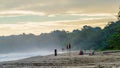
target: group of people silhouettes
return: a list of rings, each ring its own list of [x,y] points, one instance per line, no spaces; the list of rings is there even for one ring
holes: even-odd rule
[[[80,50],[79,55],[83,55],[87,54],[91,55],[95,55],[95,51],[93,49],[92,53],[91,51],[88,53],[84,52],[86,51]]]
[[[80,50],[79,54],[77,55],[87,55],[85,54],[91,55],[95,55],[95,51],[93,50],[94,51],[89,51],[87,54],[86,50]],[[69,52],[69,56],[70,56],[71,44],[69,43],[66,47],[67,51]],[[54,52],[54,56],[57,56],[57,49],[55,49]],[[62,48],[62,52],[64,49],[65,48]]]

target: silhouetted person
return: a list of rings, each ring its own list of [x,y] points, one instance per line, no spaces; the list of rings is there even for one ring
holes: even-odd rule
[[[70,57],[71,51],[71,44],[69,43],[66,48],[67,48],[67,49],[69,53],[68,53]]]
[[[66,48],[69,49],[71,49],[71,44],[69,43]]]
[[[93,51],[92,54],[93,56],[95,53],[95,51]]]
[[[57,56],[57,49],[54,50],[54,55]]]

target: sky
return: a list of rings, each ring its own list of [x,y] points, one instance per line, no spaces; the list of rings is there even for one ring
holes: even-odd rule
[[[100,26],[98,27],[104,28],[104,27],[108,22],[117,20],[116,19],[116,16],[119,10],[120,0],[0,0],[0,36],[16,35],[24,33],[28,34],[31,33],[38,35],[42,33],[48,33],[55,30],[62,30],[71,31],[75,29],[80,29],[85,25],[87,25],[95,27]]]

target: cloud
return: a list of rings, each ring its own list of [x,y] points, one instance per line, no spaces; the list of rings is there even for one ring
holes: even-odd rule
[[[106,13],[91,13],[87,14],[71,14],[69,15],[73,15],[84,16],[114,16],[116,14]]]
[[[117,11],[120,1],[120,0],[58,0],[60,1],[53,0],[49,1],[49,0],[26,0],[22,1],[24,0],[9,0],[11,1],[5,0],[0,0],[0,6],[1,10],[0,8],[1,11],[6,10],[25,10],[30,11],[45,12],[46,14],[63,13],[67,13],[65,12],[72,13],[70,12],[74,13],[73,12],[77,13],[81,13],[82,10],[82,13],[88,13],[97,12],[95,13],[100,12],[104,12],[115,13]]]
[[[0,11],[0,15],[4,15],[2,16],[7,15],[35,15],[44,16],[46,14],[42,12],[27,11],[19,10],[10,10],[8,11]]]
[[[120,0],[0,0],[0,33],[1,31],[0,35],[1,35],[20,34],[24,32],[27,33],[32,33],[39,34],[45,32],[49,32],[55,30],[60,30],[64,29],[65,30],[72,31],[73,29],[82,28],[82,26],[87,24],[93,26],[97,26],[104,27],[107,22],[113,20],[115,20],[115,16],[119,9],[118,8],[120,1]]]
[[[70,32],[75,29],[80,29],[85,25],[93,26],[94,27],[99,26],[103,28],[108,22],[108,21],[112,21],[115,19],[94,19],[90,20],[86,20],[82,21],[78,20],[74,21],[64,21],[50,22],[45,22],[41,23],[35,22],[29,22],[25,23],[27,22],[22,22],[15,24],[0,24],[1,25],[0,30],[1,34],[0,32],[0,36],[5,35],[6,36],[7,35],[11,35],[15,34],[16,35],[24,33],[28,34],[31,33],[38,35],[42,33],[48,33],[55,30],[63,30],[70,31]]]
[[[48,22],[62,22],[60,23],[64,22],[79,21],[93,20],[100,19],[115,19],[115,16],[111,14],[107,13],[97,13],[99,14],[94,13],[90,14],[92,13],[86,14],[59,14],[47,15],[43,13],[38,12],[26,11],[8,11],[10,12],[7,11],[5,12],[0,12],[0,24],[7,24],[11,23],[11,24],[15,23],[24,22],[24,23],[33,22],[41,23]]]

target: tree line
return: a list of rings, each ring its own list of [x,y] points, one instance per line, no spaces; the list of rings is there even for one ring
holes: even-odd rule
[[[115,50],[119,50],[120,48],[120,20],[119,20],[115,22],[109,22],[104,28],[104,29],[99,28],[101,27],[93,27],[85,25],[81,30],[77,29],[72,31],[73,32],[70,32],[63,30],[62,31],[58,30],[53,31],[49,33],[43,33],[39,35],[35,36],[37,35],[31,34],[26,34],[24,33],[19,35],[3,36],[0,37],[0,53],[18,52],[26,51],[39,50],[51,50],[56,48],[59,49],[64,48],[70,43],[72,45],[72,49],[74,50],[87,49],[104,50],[110,49]]]

